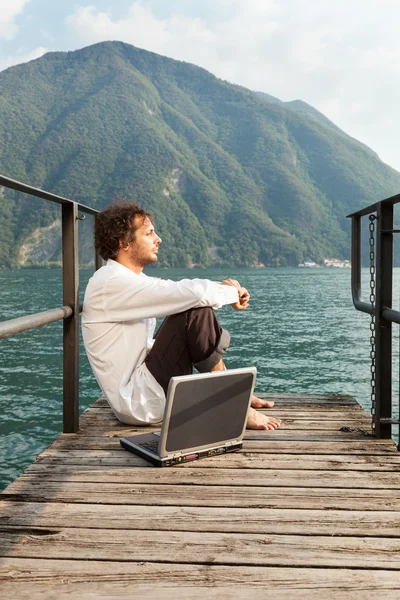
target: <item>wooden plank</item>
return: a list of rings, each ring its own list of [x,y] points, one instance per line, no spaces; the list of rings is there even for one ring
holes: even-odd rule
[[[255,508],[231,508],[228,512],[226,508],[212,507],[183,507],[178,510],[176,506],[109,505],[41,503],[18,503],[6,501],[0,504],[0,525],[3,530],[14,527],[37,528],[49,529],[69,527],[77,528],[126,529],[169,531],[198,531],[209,532],[282,534],[303,535],[335,535],[377,537],[398,537],[400,526],[400,512],[392,512],[389,519],[386,511],[318,510]]]
[[[259,397],[271,399],[275,400],[278,399],[285,399],[293,401],[294,403],[301,402],[305,399],[316,399],[323,400],[326,404],[333,403],[340,401],[346,402],[350,404],[358,403],[357,402],[354,397],[346,394],[317,393],[309,393],[297,392],[293,393],[273,392],[264,392],[256,392]]]
[[[296,435],[300,435],[305,438],[316,436],[324,436],[328,435],[343,437],[347,439],[357,439],[364,435],[370,435],[370,420],[361,414],[360,419],[348,419],[328,421],[330,420],[323,421],[318,419],[300,419],[290,418],[283,421],[280,429],[276,431],[260,432],[264,438],[273,434],[278,434],[286,437]],[[84,418],[81,419],[79,434],[81,436],[90,436],[102,434],[106,437],[119,437],[152,431],[160,431],[160,424],[143,427],[128,426],[119,422],[112,414],[104,414],[101,412],[91,413],[87,411]],[[259,431],[246,430],[245,438],[251,438],[255,436],[261,436]],[[350,427],[351,431],[342,431],[340,429]],[[265,414],[271,414],[269,411]]]
[[[239,598],[247,598],[249,591],[248,585],[238,585],[231,591],[225,587],[213,586],[212,588],[202,585],[178,587],[163,586],[158,583],[154,585],[150,583],[137,586],[118,582],[99,584],[94,581],[90,584],[81,583],[72,585],[64,581],[60,586],[51,585],[51,591],[42,584],[24,585],[24,594],[20,596],[16,589],[20,586],[16,583],[5,583],[2,589],[7,597],[13,597],[22,600],[54,600],[54,598],[69,598],[86,599],[103,598],[107,600],[121,598],[134,599],[153,598],[155,593],[157,598],[169,600],[205,600],[228,600],[234,595]],[[275,599],[282,600],[296,600],[300,597],[298,592],[287,589],[273,592],[273,588],[271,584],[263,590],[258,588],[251,591],[251,597],[255,600]],[[339,594],[332,590],[323,594],[326,600],[350,599],[354,599],[354,592],[342,590]],[[319,600],[320,592],[306,588],[300,584],[300,589],[305,591],[308,600]],[[385,600],[397,600],[396,592],[386,591]],[[134,587],[132,592],[128,586]]]
[[[308,456],[279,453],[263,454],[261,451],[257,453],[242,451],[224,456],[212,457],[199,461],[183,464],[181,468],[213,468],[217,467],[232,468],[283,469],[330,470],[347,470],[386,471],[392,472],[400,470],[400,456],[396,455],[391,456],[329,455],[315,455]],[[148,463],[144,460],[127,451],[123,452],[116,450],[76,450],[66,451],[48,450],[40,455],[34,464],[27,468],[26,473],[41,472],[40,468],[43,464],[49,467],[74,465],[74,469],[86,469],[90,467],[101,468],[107,466],[114,466],[119,467],[130,466],[147,467]]]
[[[299,509],[312,509],[400,511],[400,495],[398,490],[360,488],[314,488],[300,487],[291,487],[253,486],[249,488],[240,486],[194,485],[141,484],[109,483],[56,482],[22,481],[20,477],[1,494],[1,500],[10,500],[38,502],[106,504],[188,506],[276,508]]]
[[[331,405],[333,406],[315,405],[304,407],[301,405],[276,405],[272,408],[263,408],[257,409],[269,414],[274,414],[293,415],[297,418],[308,418],[311,416],[314,418],[342,418],[347,415],[350,418],[357,418],[364,417],[370,420],[371,416],[358,405],[344,406]],[[109,407],[90,407],[84,414],[83,419],[88,415],[106,415],[110,417],[115,418],[114,414]]]
[[[317,441],[328,443],[333,443],[337,441],[342,442],[345,440],[350,441],[359,441],[372,436],[367,429],[356,430],[355,432],[339,431],[333,432],[321,430],[309,431],[304,433],[291,430],[278,429],[273,431],[266,431],[246,430],[244,437],[244,441],[251,440],[267,440],[267,439],[279,441],[304,441],[308,442]],[[109,431],[108,434],[115,437],[122,437],[120,433]],[[122,435],[129,435],[127,432]],[[84,431],[81,435],[85,435]],[[131,434],[139,432],[132,432]]]
[[[269,412],[275,411],[276,412],[281,411],[285,414],[310,413],[308,414],[323,413],[327,415],[332,414],[337,414],[354,415],[355,417],[363,415],[366,417],[371,418],[370,414],[364,411],[357,403],[348,405],[338,404],[313,403],[307,406],[301,403],[294,404],[290,404],[286,403],[275,403],[274,408],[261,408],[258,410],[266,410]],[[94,417],[112,418],[117,420],[112,410],[109,406],[100,406],[93,405],[82,413],[81,418],[84,422],[89,417],[96,418]]]
[[[400,569],[399,540],[390,538],[331,536],[308,536],[306,545],[304,536],[265,534],[238,534],[222,533],[120,530],[77,528],[64,528],[48,530],[16,528],[3,530],[0,540],[0,555],[28,558],[54,558],[92,560],[109,560],[110,556],[115,560],[206,564],[270,566],[298,566]]]
[[[313,414],[317,413],[322,414],[345,414],[359,416],[363,414],[370,418],[370,414],[368,411],[364,411],[361,406],[357,404],[347,405],[341,405],[333,404],[329,405],[319,404],[313,404],[306,406],[302,404],[289,404],[277,404],[272,408],[264,408],[259,410],[266,410],[270,412],[274,411],[278,412],[298,414],[304,413],[309,414]],[[83,418],[86,414],[100,413],[113,415],[111,408],[107,406],[102,407],[92,406],[85,411],[82,415]]]
[[[351,432],[336,430],[338,431],[318,430],[306,432],[300,428],[298,431],[278,429],[274,431],[266,431],[246,430],[244,437],[244,441],[257,439],[261,440],[308,441],[322,441],[328,443],[337,441],[341,442],[345,441],[361,441],[366,438],[370,438],[371,435],[368,429],[356,430]],[[81,438],[88,437],[96,437],[100,434],[107,438],[119,438],[142,433],[157,431],[157,429],[117,429],[105,428],[102,430],[91,428],[80,430],[79,434]]]
[[[379,440],[366,436],[362,436],[356,439],[324,439],[320,441],[314,437],[306,440],[295,440],[279,439],[275,436],[271,439],[246,438],[243,445],[244,451],[259,452],[279,452],[297,454],[326,454],[345,453],[349,455],[355,454],[376,455],[380,454],[388,456],[391,454],[399,455],[397,448],[393,440]]]
[[[364,437],[360,440],[337,441],[333,444],[315,441],[290,441],[264,438],[263,440],[251,439],[245,440],[243,451],[259,452],[267,454],[281,452],[287,454],[323,454],[327,455],[346,452],[347,455],[380,455],[385,456],[398,454],[396,446],[392,440],[372,440]],[[58,437],[51,446],[39,456],[45,456],[49,453],[60,451],[95,450],[110,450],[122,452],[126,452],[121,446],[118,437],[89,436],[81,436],[77,434],[65,434]]]
[[[321,407],[311,407],[314,409],[286,407],[275,407],[270,409],[262,408],[256,410],[267,416],[280,418],[283,420],[298,420],[345,421],[357,421],[361,420],[370,425],[372,417],[360,409],[352,409],[339,410],[329,409],[325,410]],[[80,425],[94,421],[100,423],[107,422],[114,423],[118,426],[128,427],[121,423],[115,417],[112,412],[105,409],[93,409],[88,412]],[[143,425],[139,428],[143,429]]]
[[[23,600],[53,600],[57,598],[97,599],[102,598],[114,600],[118,598],[137,599],[143,600],[144,597],[153,598],[155,594],[164,600],[205,600],[228,600],[233,596],[244,599],[249,593],[249,586],[245,585],[237,585],[230,591],[224,586],[215,585],[211,588],[203,585],[196,585],[191,588],[189,583],[183,587],[171,587],[167,585],[147,583],[137,586],[133,584],[116,582],[111,584],[107,582],[99,584],[95,580],[89,584],[84,583],[70,584],[64,581],[61,585],[48,585],[39,583],[29,584],[24,584],[24,592],[20,591],[21,585],[17,583],[6,583],[1,587],[5,597]],[[299,592],[287,589],[272,591],[276,587],[271,584],[264,589],[251,589],[251,600],[299,600]],[[339,595],[334,591],[324,592],[324,598],[328,600],[332,599],[336,600],[345,598],[354,599],[354,591],[342,591]],[[305,591],[308,600],[319,600],[321,592],[307,589],[301,584],[300,589]],[[396,592],[385,591],[385,600],[397,600]]]
[[[362,416],[358,418],[349,419],[345,418],[334,420],[313,418],[309,417],[308,419],[303,418],[299,419],[291,417],[287,417],[282,420],[281,429],[288,430],[300,430],[304,431],[317,430],[339,431],[340,427],[344,426],[357,427],[362,427],[370,429],[370,419]],[[87,414],[86,419],[81,421],[80,432],[83,432],[89,428],[100,429],[105,428],[119,430],[127,430],[127,425],[118,422],[113,415],[105,414],[102,412]],[[278,411],[272,412],[261,411],[270,416],[278,415]],[[144,427],[131,427],[131,431],[143,431]]]
[[[304,407],[306,408],[313,407],[329,408],[334,407],[338,409],[343,408],[355,408],[360,406],[356,400],[350,401],[338,398],[339,399],[319,398],[315,397],[299,396],[299,398],[292,398],[274,397],[270,395],[256,394],[261,398],[276,402],[275,403],[275,407],[277,408],[285,406],[290,407]],[[369,406],[365,408],[361,407],[362,410],[369,414],[370,410]]]
[[[275,402],[275,407],[278,408],[282,406],[293,407],[314,407],[319,406],[322,408],[326,407],[328,409],[332,407],[343,408],[355,408],[360,405],[355,399],[349,400],[343,398],[321,397],[316,397],[299,395],[295,398],[274,396],[270,394],[266,395],[259,393],[256,395],[261,398]],[[365,412],[369,413],[370,411],[368,406]],[[362,406],[361,410],[365,410]]]
[[[128,468],[93,468],[78,470],[71,466],[36,465],[32,476],[29,470],[17,480],[20,487],[40,485],[44,488],[48,483],[57,482],[68,484],[73,482],[98,483],[133,484],[151,483],[155,486],[161,484],[203,486],[201,485],[236,486],[247,486],[250,494],[252,486],[264,486],[269,488],[273,486],[292,486],[322,488],[332,488],[387,489],[400,490],[400,479],[397,472],[379,472],[379,476],[374,471],[345,471],[280,469],[239,469],[219,468],[215,470],[201,467],[205,462],[201,460],[196,468],[189,464],[187,468],[175,467],[162,469],[152,468],[145,469],[132,466]],[[13,482],[10,487],[17,486],[17,482]]]
[[[310,420],[308,419],[329,421],[346,420],[364,420],[369,423],[371,422],[370,416],[365,413],[360,409],[338,410],[322,410],[320,407],[318,410],[300,409],[295,410],[291,407],[276,407],[269,409],[256,409],[260,412],[268,416],[280,417],[283,420],[292,418]]]
[[[261,398],[271,400],[276,402],[285,400],[294,404],[301,404],[305,401],[317,401],[321,404],[327,405],[327,406],[338,403],[342,403],[345,405],[359,405],[353,396],[342,394],[332,394],[316,393],[312,394],[308,393],[289,393],[256,391],[257,396]],[[104,396],[102,396],[91,405],[93,407],[110,407]]]
[[[226,600],[234,596],[240,598],[277,598],[281,599],[318,598],[323,594],[325,599],[368,597],[374,591],[386,600],[397,599],[400,588],[400,573],[391,570],[349,569],[324,568],[322,575],[319,568],[290,568],[238,566],[157,564],[150,562],[86,561],[47,559],[27,559],[10,557],[2,560],[0,567],[1,590],[4,598],[26,598],[30,600],[54,599],[61,597],[88,598],[143,598],[146,592],[149,598],[184,598],[208,598]]]

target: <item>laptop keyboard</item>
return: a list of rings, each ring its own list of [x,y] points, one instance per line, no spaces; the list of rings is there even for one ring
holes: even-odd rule
[[[154,454],[158,454],[158,450],[159,442],[157,441],[144,441],[146,442],[142,442],[138,443],[138,446],[142,447],[154,453]]]

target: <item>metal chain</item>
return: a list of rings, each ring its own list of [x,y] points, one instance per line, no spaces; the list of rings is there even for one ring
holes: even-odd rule
[[[371,424],[372,434],[375,435],[376,393],[376,334],[375,311],[375,299],[376,301],[375,289],[375,221],[377,217],[374,215],[369,215],[369,243],[370,251],[369,255],[370,263],[370,301],[372,309],[371,313],[370,332],[370,344],[371,348],[370,352],[371,366],[370,365],[371,377],[370,381],[371,389]]]

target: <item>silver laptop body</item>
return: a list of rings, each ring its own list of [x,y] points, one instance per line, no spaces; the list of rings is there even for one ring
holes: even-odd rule
[[[124,448],[142,457],[157,466],[171,466],[209,456],[220,455],[241,449],[257,372],[255,367],[246,368],[175,377],[170,380],[161,432],[142,434],[123,438],[119,441]]]

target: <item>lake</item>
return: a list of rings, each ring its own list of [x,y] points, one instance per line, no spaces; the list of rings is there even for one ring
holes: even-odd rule
[[[253,365],[258,369],[256,390],[275,392],[340,393],[353,395],[369,412],[369,377],[369,316],[355,310],[351,302],[350,269],[261,269],[210,270],[171,269],[167,270],[147,269],[149,275],[172,279],[201,277],[219,281],[227,277],[238,279],[251,293],[250,307],[244,312],[235,311],[227,305],[217,312],[221,324],[231,332],[231,347],[226,355],[227,366],[232,368]],[[9,338],[1,340],[0,367],[0,490],[15,479],[56,436],[62,429],[62,323],[59,322]],[[3,320],[62,306],[61,270],[41,269],[0,270],[0,319]],[[81,345],[80,401],[82,410],[96,400],[100,394]],[[400,269],[395,269],[394,309],[399,307]],[[81,298],[91,270],[80,270]],[[364,296],[368,300],[368,268],[363,272]],[[398,327],[393,326],[395,354],[399,349]],[[394,371],[398,373],[398,359]]]

